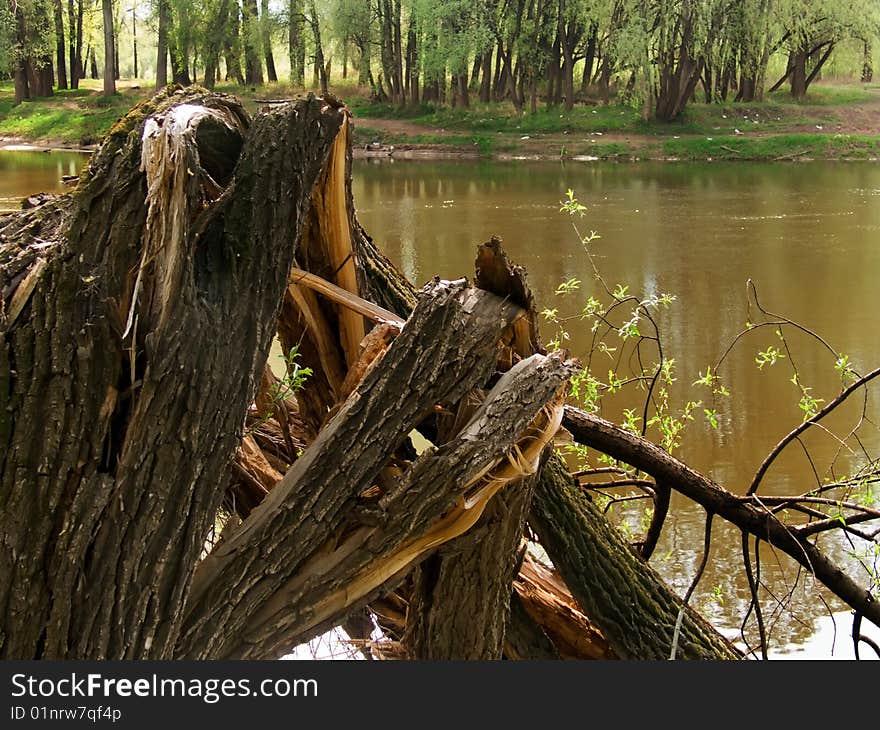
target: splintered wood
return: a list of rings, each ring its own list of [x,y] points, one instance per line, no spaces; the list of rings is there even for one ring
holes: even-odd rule
[[[456,394],[429,401],[395,432],[383,425],[370,429],[371,464],[359,479],[349,468],[339,475],[351,482],[347,491],[356,501],[333,521],[324,517],[325,537],[314,544],[312,556],[293,566],[276,591],[276,599],[262,605],[242,627],[241,643],[229,647],[227,655],[245,657],[258,644],[264,649],[282,635],[305,639],[343,619],[353,609],[385,593],[425,556],[474,527],[495,493],[539,470],[541,457],[560,429],[569,363],[545,353],[538,338],[534,301],[521,269],[510,263],[497,238],[479,247],[475,289],[463,282],[441,282],[422,291],[423,313],[408,320],[370,300],[355,231],[359,229],[349,204],[347,168],[348,125],[344,123],[313,193],[310,217],[299,244],[278,326],[282,348],[297,347],[297,364],[314,372],[294,398],[277,398],[278,383],[266,372],[254,408],[255,432],[244,439],[231,478],[238,481],[238,513],[244,518],[263,494],[260,522],[266,525],[273,511],[327,484],[327,465],[338,460],[337,437],[355,454],[365,446],[354,433],[377,417],[414,400],[400,387],[409,383],[424,394],[434,390],[433,382],[457,381]],[[216,571],[247,547],[235,534],[207,560],[197,590],[210,592],[211,563]],[[449,371],[454,358],[463,358],[468,340],[481,349],[484,365],[474,358],[469,384]],[[261,458],[260,452],[270,433],[280,434],[288,467],[282,479],[277,449]],[[301,600],[324,584],[307,614],[279,616],[281,607]],[[428,440],[418,459],[406,434],[413,428]],[[290,441],[307,444],[301,455],[291,453]]]

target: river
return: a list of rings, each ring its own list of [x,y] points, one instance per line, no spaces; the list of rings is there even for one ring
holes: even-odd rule
[[[861,373],[880,365],[880,314],[875,295],[880,270],[880,166],[870,163],[543,163],[363,161],[353,166],[354,196],[361,222],[383,251],[418,285],[437,275],[450,279],[472,274],[476,244],[498,234],[512,258],[526,268],[540,306],[576,312],[591,293],[599,296],[588,259],[559,203],[570,187],[588,211],[575,221],[583,234],[593,230],[601,236],[590,245],[597,265],[610,285],[622,283],[640,297],[667,292],[677,297],[670,309],[658,315],[666,355],[675,359],[676,380],[668,389],[674,408],[689,400],[706,399],[708,391],[692,384],[722,354],[748,320],[757,321],[754,305],[749,312],[746,281],[753,280],[765,308],[801,323],[821,335]],[[718,429],[710,428],[698,407],[676,454],[732,491],[742,493],[767,452],[802,418],[798,389],[790,382],[792,359],[810,393],[829,402],[840,391],[840,378],[829,353],[789,328],[791,353],[774,365],[757,369],[756,353],[781,343],[769,328],[740,341],[720,370],[731,396],[718,398]],[[850,617],[844,606],[801,574],[785,609],[781,605],[798,574],[791,561],[762,547],[763,607],[775,656],[824,657],[851,657]],[[750,593],[743,572],[738,533],[715,519],[710,561],[692,601],[729,636],[736,637]],[[680,593],[687,589],[700,558],[705,518],[702,509],[676,496],[652,564]],[[73,172],[83,157],[59,153],[0,152],[0,209],[12,209],[23,195],[43,190],[61,190],[60,175]],[[788,495],[810,490],[825,475],[839,445],[820,431],[806,439],[813,461],[795,444],[766,476],[761,494]],[[589,324],[576,320],[568,324],[570,352],[583,358],[589,346]],[[860,575],[845,541],[825,537],[822,546]],[[856,470],[865,458],[844,449],[835,462],[836,474]],[[619,395],[606,403],[603,415],[614,420],[637,401]],[[867,449],[880,449],[879,428],[868,423],[860,434]],[[845,433],[860,413],[849,407],[831,424]],[[582,282],[578,291],[565,297],[554,294],[559,284],[573,278]],[[880,424],[878,398],[867,400],[866,416]],[[637,530],[641,507],[621,514]]]

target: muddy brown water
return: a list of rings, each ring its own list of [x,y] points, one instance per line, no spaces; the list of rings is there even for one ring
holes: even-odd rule
[[[436,275],[452,279],[472,274],[476,244],[498,234],[513,259],[525,266],[540,305],[573,314],[598,289],[570,218],[558,210],[569,187],[589,210],[576,221],[581,233],[596,231],[602,236],[591,244],[596,262],[609,284],[623,283],[638,297],[667,292],[677,296],[671,308],[658,316],[667,357],[674,357],[676,381],[668,388],[673,408],[708,394],[692,384],[708,365],[714,364],[747,321],[758,321],[753,306],[749,312],[746,282],[752,279],[766,308],[812,328],[863,373],[880,364],[880,313],[875,294],[880,275],[880,166],[873,163],[637,163],[413,162],[364,161],[354,164],[354,197],[362,224],[386,254],[418,285]],[[840,381],[831,356],[802,336],[790,334],[791,356],[759,371],[754,359],[759,351],[780,343],[770,328],[741,341],[727,358],[721,372],[731,395],[718,401],[719,428],[709,428],[698,407],[676,454],[732,491],[742,493],[765,455],[802,417],[797,389],[790,381],[792,359],[804,384],[827,402],[839,392]],[[847,608],[795,569],[793,562],[764,545],[761,552],[762,598],[774,656],[830,657],[852,657]],[[692,601],[724,632],[736,639],[750,593],[742,568],[739,533],[715,519],[710,561]],[[687,589],[701,556],[705,512],[676,496],[652,564],[680,593]],[[14,209],[22,196],[43,190],[62,190],[60,175],[73,174],[86,157],[67,153],[1,152],[0,157],[0,209]],[[811,488],[826,475],[839,445],[828,435],[817,431],[805,439],[813,464],[796,443],[767,475],[761,493],[791,495]],[[820,543],[867,585],[868,579],[845,540],[829,536]],[[571,353],[584,357],[591,337],[588,324],[575,319],[568,324]],[[836,474],[848,473],[863,465],[866,457],[855,448],[837,453]],[[602,414],[613,420],[640,402],[637,394],[607,400]],[[861,414],[859,401],[828,424],[845,433]],[[862,442],[872,454],[880,450],[880,430],[867,422],[860,433]],[[582,282],[579,292],[563,298],[554,293],[559,283],[574,278]],[[880,423],[880,397],[870,395],[864,413],[875,424]],[[638,507],[617,513],[637,533],[641,515]],[[601,358],[594,360],[597,375],[604,378],[609,367]]]

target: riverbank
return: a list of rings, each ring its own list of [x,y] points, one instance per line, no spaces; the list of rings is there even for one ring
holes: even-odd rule
[[[539,108],[538,113],[518,115],[509,103],[477,104],[468,109],[450,109],[425,105],[404,109],[373,103],[354,87],[335,90],[353,111],[356,157],[387,157],[416,159],[473,158],[588,161],[593,160],[871,160],[880,158],[880,85],[838,84],[814,85],[805,102],[793,102],[784,91],[773,94],[763,103],[691,104],[675,123],[644,122],[633,107],[580,104],[572,110]],[[86,80],[81,89],[57,92],[53,98],[25,102],[13,108],[11,83],[0,83],[0,146],[27,144],[53,149],[88,149],[96,145],[106,131],[137,102],[150,95],[152,87],[120,83],[120,93],[110,98],[102,96],[95,81]],[[276,84],[256,89],[226,86],[219,89],[239,96],[251,111],[257,111],[265,100],[289,98],[297,93],[287,85]]]

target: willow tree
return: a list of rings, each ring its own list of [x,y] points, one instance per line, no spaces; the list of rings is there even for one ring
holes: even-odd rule
[[[773,5],[774,18],[779,27],[784,30],[785,47],[789,54],[785,72],[772,89],[779,88],[783,83],[789,82],[791,95],[796,99],[803,99],[812,82],[816,79],[838,44],[845,39],[869,37],[875,33],[880,21],[880,11],[875,3],[865,0],[843,3],[826,0],[806,3],[795,0],[776,0]]]

